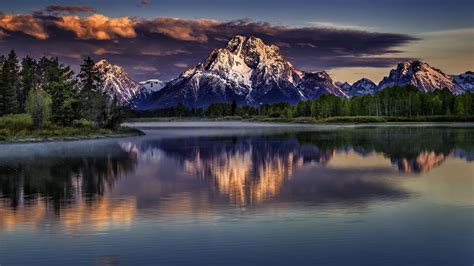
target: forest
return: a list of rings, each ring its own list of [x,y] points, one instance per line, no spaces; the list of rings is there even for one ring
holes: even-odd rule
[[[447,88],[425,93],[412,86],[394,87],[382,89],[373,95],[369,94],[350,98],[342,98],[332,95],[323,95],[315,100],[300,101],[295,105],[283,103],[264,104],[260,106],[240,106],[235,103],[218,103],[212,104],[206,108],[189,109],[182,105],[171,108],[161,109],[147,112],[135,113],[135,116],[160,117],[206,117],[213,118],[235,116],[246,118],[259,116],[273,118],[287,118],[310,117],[317,119],[321,119],[333,117],[355,117],[360,116],[383,117],[436,117],[443,116],[448,118],[457,117],[469,117],[474,115],[473,104],[474,96],[468,92],[458,95],[453,95]]]
[[[0,138],[6,139],[10,136],[51,135],[97,133],[116,131],[125,118],[126,109],[119,105],[118,101],[101,90],[103,78],[95,66],[95,62],[89,57],[85,58],[80,68],[79,73],[75,74],[70,67],[60,63],[57,57],[43,57],[38,60],[26,56],[20,60],[13,49],[7,56],[0,56]]]

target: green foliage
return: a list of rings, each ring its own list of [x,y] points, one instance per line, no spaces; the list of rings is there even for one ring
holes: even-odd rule
[[[27,97],[30,92],[37,89],[38,85],[38,81],[37,62],[29,56],[27,56],[22,59],[21,64],[21,71],[19,72],[20,78],[21,88],[20,93],[18,97],[18,100],[20,104],[20,110],[23,110]]]
[[[19,72],[18,67],[18,58],[13,50],[8,54],[7,58],[3,57],[0,60],[1,71],[0,80],[0,115],[12,114],[17,113],[20,109],[18,98],[19,91],[20,89],[18,75]]]
[[[51,99],[49,95],[45,92],[38,90],[29,93],[26,103],[26,109],[27,113],[31,116],[33,123],[33,127],[36,129],[42,129],[45,123],[47,123],[49,120],[51,112]]]
[[[332,117],[320,120],[317,122],[328,123],[357,123],[383,123],[388,121],[383,117],[365,116],[343,116],[341,117]]]
[[[72,121],[72,126],[78,128],[90,128],[94,127],[94,123],[93,122],[83,118],[80,119]]]
[[[30,115],[26,114],[10,114],[12,115],[0,116],[0,129],[3,130],[10,130],[14,132],[17,131],[29,130],[32,128],[33,124],[32,120]]]

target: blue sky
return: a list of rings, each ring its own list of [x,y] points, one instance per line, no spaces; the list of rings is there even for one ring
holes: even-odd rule
[[[0,10],[7,14],[28,14],[36,10],[41,10],[50,5],[77,6],[89,6],[105,16],[111,18],[125,17],[152,20],[156,18],[205,19],[213,19],[225,22],[247,19],[253,22],[267,22],[273,25],[291,28],[326,28],[368,31],[372,33],[391,33],[408,35],[419,40],[407,42],[400,42],[399,46],[388,48],[382,53],[377,53],[376,57],[391,57],[393,62],[397,58],[415,58],[423,60],[451,74],[474,69],[474,1],[412,1],[403,0],[393,1],[376,1],[372,0],[354,1],[315,1],[295,0],[289,1],[277,0],[249,1],[251,0],[227,1],[203,0],[199,1],[186,0],[178,1],[149,0],[145,5],[138,0],[98,1],[53,1],[39,0],[33,1],[17,0],[0,2]],[[344,64],[331,63],[310,64],[299,59],[296,51],[287,48],[290,59],[295,56],[295,65],[310,71],[327,70],[339,80],[354,82],[362,74],[378,82],[391,67],[388,62],[383,64],[358,65],[354,63]],[[156,73],[136,74],[140,79],[155,75],[167,79],[179,74],[179,69],[167,71],[160,70],[158,65]],[[193,64],[193,63],[177,57],[173,65]],[[219,43],[208,44],[209,49],[215,48]],[[193,60],[204,55],[204,51],[195,55]],[[0,49],[9,49],[8,45],[2,44]],[[365,59],[376,56],[368,53]],[[279,41],[274,39],[267,40],[263,35],[265,41]],[[116,55],[112,58],[121,63]],[[316,30],[308,34],[318,34]],[[389,50],[398,50],[391,54]],[[125,59],[125,64],[132,64]],[[16,42],[12,38],[11,45]],[[13,34],[6,32],[13,38]],[[50,35],[50,40],[55,35]]]

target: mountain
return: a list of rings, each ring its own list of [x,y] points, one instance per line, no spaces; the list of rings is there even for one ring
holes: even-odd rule
[[[342,90],[346,92],[350,90],[351,85],[347,82],[341,83],[343,82],[335,82],[336,86],[337,86],[342,89]]]
[[[162,81],[157,79],[152,79],[148,80],[139,82],[139,87],[137,92],[134,98],[140,98],[144,99],[154,93],[159,91],[164,87],[166,86],[167,82]]]
[[[464,91],[473,92],[474,92],[474,72],[470,71],[468,71],[463,74],[453,76],[453,78],[454,82],[462,88],[463,88]]]
[[[117,98],[120,103],[125,104],[129,104],[134,97],[137,92],[139,88],[138,83],[131,78],[126,71],[122,67],[108,63],[106,60],[101,60],[96,63],[97,70],[103,75],[104,79],[103,87],[102,89],[111,95]]]
[[[188,107],[207,107],[210,103],[235,101],[240,104],[258,105],[264,103],[285,102],[294,103],[306,99],[313,99],[324,93],[329,93],[344,97],[345,93],[338,88],[325,72],[313,73],[305,73],[297,69],[283,57],[278,47],[274,45],[266,45],[261,39],[254,37],[235,36],[228,42],[224,48],[214,49],[207,58],[196,66],[187,69],[178,78],[171,81],[161,90],[152,94],[148,99],[138,104],[138,109],[149,109],[170,107],[181,103]]]
[[[373,94],[377,86],[374,82],[369,79],[365,78],[362,78],[351,85],[348,91],[347,91],[350,96],[359,96],[367,94]]]
[[[310,73],[306,73],[298,84],[297,88],[306,99],[315,99],[324,94],[330,94],[335,95],[341,97],[348,97],[346,93],[337,86],[326,72],[322,71],[323,72]]]
[[[387,87],[398,86],[413,85],[423,92],[431,92],[437,89],[448,88],[453,94],[459,94],[463,92],[463,90],[459,85],[454,82],[453,78],[439,70],[428,65],[428,64],[418,61],[406,61],[399,64],[396,69],[391,70],[389,76],[383,78],[377,87],[377,90],[381,90]]]

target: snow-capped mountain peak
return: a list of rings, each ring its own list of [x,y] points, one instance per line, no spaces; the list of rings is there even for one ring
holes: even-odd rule
[[[214,102],[226,102],[235,101],[240,104],[256,104],[278,102],[286,102],[295,103],[300,100],[309,98],[298,87],[306,74],[296,68],[284,58],[278,46],[265,44],[261,39],[252,36],[248,37],[239,35],[232,38],[221,48],[215,49],[199,64],[186,70],[176,79],[171,81],[162,90],[154,93],[147,104],[152,106],[146,108],[169,107],[181,103],[189,107],[204,107]]]
[[[131,78],[126,71],[122,67],[115,65],[111,64],[105,60],[101,60],[96,63],[97,68],[104,78],[103,83],[103,90],[117,98],[120,103],[124,104],[128,104],[134,97],[138,90],[138,83]]]
[[[440,70],[432,67],[425,63],[415,60],[413,61],[406,61],[399,64],[396,69],[391,70],[389,76],[385,77],[378,86],[378,90],[393,86],[399,86],[412,85],[424,92],[430,92],[437,89],[448,88],[453,93],[457,94],[462,93],[462,88],[453,81],[453,78],[444,73]]]
[[[453,76],[453,80],[454,80],[456,84],[463,88],[464,91],[470,92],[474,92],[474,72],[470,71],[468,71],[463,74]]]
[[[341,82],[337,81],[339,82],[335,82],[336,86],[337,86],[342,89],[342,90],[347,92],[348,91],[350,90],[351,86],[352,85],[347,82]]]
[[[365,78],[362,78],[351,85],[350,90],[349,88],[348,94],[351,96],[359,96],[367,94],[373,94],[375,89],[377,86],[374,82],[369,79]]]

